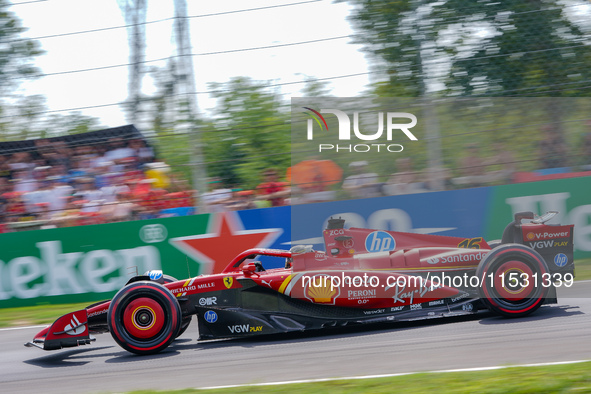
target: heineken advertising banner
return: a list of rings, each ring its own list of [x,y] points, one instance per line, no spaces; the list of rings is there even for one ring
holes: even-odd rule
[[[220,271],[241,251],[255,247],[289,248],[292,241],[311,245],[323,251],[322,230],[331,216],[344,218],[349,226],[469,237],[484,236],[487,240],[500,239],[504,228],[512,220],[515,212],[531,210],[539,215],[551,209],[562,212],[552,223],[575,224],[574,243],[576,259],[591,258],[591,177],[577,178],[450,191],[312,204],[151,220],[0,234],[0,307],[32,305],[43,303],[90,302],[109,298],[124,285],[131,276],[152,269],[162,269],[164,273],[180,279]]]
[[[0,307],[32,305],[40,303],[57,303],[94,301],[111,298],[133,275],[152,269],[161,269],[167,274],[180,279],[207,273],[220,272],[238,252],[255,247],[286,247],[282,243],[289,243],[289,225],[284,229],[285,224],[289,222],[289,206],[273,210],[273,214],[263,209],[222,214],[200,215],[150,220],[0,234]]]

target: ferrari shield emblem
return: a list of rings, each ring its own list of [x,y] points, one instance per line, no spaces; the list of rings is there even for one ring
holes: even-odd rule
[[[223,280],[225,286],[229,289],[232,287],[233,283],[233,277],[225,277]]]

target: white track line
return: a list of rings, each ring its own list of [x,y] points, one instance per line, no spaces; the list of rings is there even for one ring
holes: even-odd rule
[[[31,329],[36,328],[36,329],[40,328],[44,328],[50,325],[46,324],[44,325],[31,326],[21,327],[14,327],[4,328],[0,328],[0,331],[9,331],[14,330]]]
[[[552,362],[544,363],[513,365],[492,366],[486,367],[443,370],[401,373],[374,375],[356,376],[333,378],[327,378],[309,379],[286,381],[259,383],[236,385],[214,386],[194,388],[196,389],[205,390],[250,387],[266,386],[283,385],[324,382],[346,380],[356,380],[371,379],[404,376],[425,373],[442,373],[465,372],[469,372],[495,370],[520,367],[532,367],[549,366],[571,364],[587,362],[591,361],[591,360],[578,360],[574,361]]]

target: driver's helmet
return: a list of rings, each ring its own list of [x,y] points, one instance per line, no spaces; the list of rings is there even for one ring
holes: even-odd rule
[[[312,245],[296,245],[292,247],[291,246],[290,253],[293,255],[302,254],[310,252],[314,252]]]

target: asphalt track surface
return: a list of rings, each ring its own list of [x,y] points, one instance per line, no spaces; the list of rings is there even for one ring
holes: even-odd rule
[[[101,334],[93,344],[76,348],[48,352],[33,348],[24,348],[23,343],[30,340],[39,328],[0,330],[0,393],[47,393],[74,394],[108,392],[121,392],[143,389],[161,390],[296,380],[483,367],[499,365],[542,363],[591,359],[591,281],[575,283],[571,289],[558,288],[559,304],[541,308],[532,316],[516,319],[506,319],[488,314],[466,317],[384,325],[318,333],[239,340],[196,342],[197,329],[194,321],[187,332],[162,353],[152,356],[135,356],[121,349],[108,334]]]

